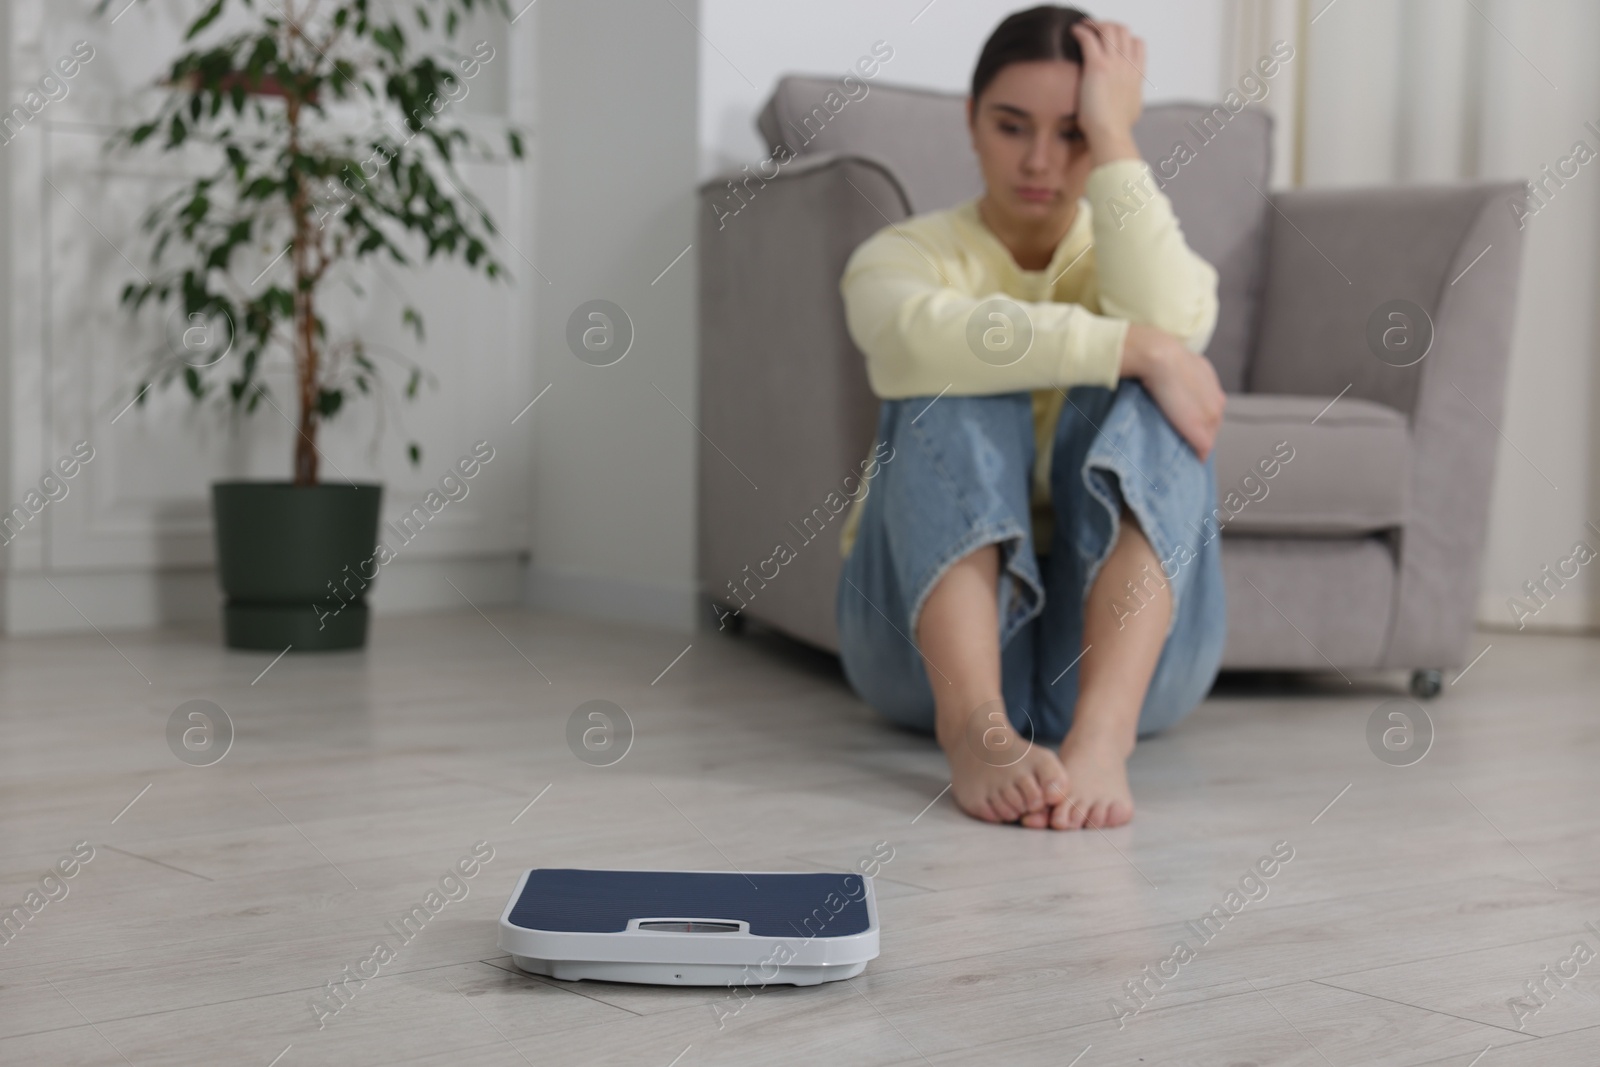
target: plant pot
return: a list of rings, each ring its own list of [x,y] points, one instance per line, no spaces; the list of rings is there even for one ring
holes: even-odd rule
[[[299,486],[285,482],[214,482],[212,496],[219,582],[225,595],[224,614],[225,643],[228,647],[280,652],[291,646],[296,650],[326,650],[356,648],[365,645],[369,613],[364,597],[377,573],[376,547],[382,490],[377,484]]]

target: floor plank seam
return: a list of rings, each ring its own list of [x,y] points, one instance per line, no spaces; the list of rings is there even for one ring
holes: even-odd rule
[[[1315,983],[1327,987],[1414,1009],[1452,1018],[1482,1026],[1486,1026],[1514,1034],[1524,1038],[1538,1039],[1539,1035],[1533,1035],[1504,1026],[1416,1004],[1398,1000],[1365,991],[1342,986],[1320,979],[1310,979]]]
[[[1544,934],[1517,941],[1477,946],[1465,949],[1460,949],[1434,956],[1424,956],[1397,962],[1366,967],[1317,976],[1314,980],[1327,982],[1329,980],[1386,968],[1438,961],[1481,952],[1490,952],[1569,936],[1570,931]]]
[[[117,853],[149,863],[208,882],[215,882],[216,879],[146,856],[135,853],[101,842],[100,846]]]

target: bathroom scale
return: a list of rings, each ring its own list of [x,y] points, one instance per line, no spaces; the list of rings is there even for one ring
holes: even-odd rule
[[[879,952],[879,925],[872,879],[855,872],[736,872],[533,868],[522,874],[500,919],[498,944],[521,970],[562,980],[592,980],[684,986],[712,986],[732,983],[811,985],[858,976]]]

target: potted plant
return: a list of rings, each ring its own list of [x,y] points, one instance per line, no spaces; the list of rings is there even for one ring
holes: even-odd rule
[[[374,576],[381,485],[322,481],[318,429],[358,396],[398,409],[430,377],[418,362],[357,335],[342,334],[326,317],[333,281],[347,281],[358,301],[361,264],[379,256],[403,266],[434,257],[455,258],[492,280],[506,273],[489,246],[496,232],[490,214],[456,176],[456,159],[481,148],[447,113],[495,53],[485,41],[466,54],[453,45],[466,21],[479,13],[510,15],[506,0],[421,0],[401,6],[350,0],[213,0],[188,24],[184,47],[163,80],[165,99],[153,117],[118,132],[111,145],[124,150],[157,149],[199,159],[200,174],[154,206],[145,220],[153,268],[146,281],[126,286],[121,301],[132,313],[150,303],[166,310],[170,342],[135,383],[141,405],[150,387],[181,381],[196,402],[212,397],[237,417],[271,406],[295,425],[291,481],[214,483],[212,504],[227,645],[272,650],[349,648],[364,644],[367,627],[366,587]],[[293,368],[294,395],[279,402],[262,372],[286,358]],[[400,320],[420,345],[425,334],[422,315],[408,304]],[[520,138],[508,130],[510,156],[522,157]],[[413,466],[422,458],[414,440],[406,446]]]

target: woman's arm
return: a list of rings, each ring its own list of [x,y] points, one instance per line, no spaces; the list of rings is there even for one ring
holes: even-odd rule
[[[1216,269],[1188,247],[1169,199],[1156,187],[1150,167],[1140,159],[1110,162],[1096,168],[1089,177],[1085,194],[1090,203],[1100,308],[1104,314],[1170,332],[1196,352],[1203,350],[1215,329],[1219,307]]]
[[[1145,43],[1120,23],[1080,23],[1072,27],[1085,55],[1077,118],[1091,149],[1094,166],[1085,189],[1091,206],[1101,310],[1130,319],[1121,362],[1121,375],[1140,380],[1167,418],[1203,460],[1209,456],[1222,420],[1225,398],[1213,366],[1199,352],[1209,342],[1217,318],[1216,270],[1187,247],[1168,199],[1159,191],[1130,134],[1141,111]]]
[[[1162,329],[1096,314],[1074,303],[1007,301],[1015,321],[983,320],[979,306],[996,296],[972,297],[954,283],[962,267],[955,257],[941,254],[933,242],[917,243],[914,227],[882,230],[852,253],[841,282],[848,334],[865,355],[869,382],[875,394],[884,399],[941,395],[985,395],[1087,384],[1114,387],[1120,377],[1139,378],[1173,424],[1203,458],[1209,455],[1222,414],[1223,395],[1209,362],[1187,347],[1183,339]],[[1006,365],[979,357],[970,329],[975,320],[982,329],[1032,328],[1033,341],[1021,358]]]
[[[1116,385],[1128,321],[1096,314],[1076,303],[1018,301],[999,293],[971,297],[953,282],[962,267],[955,258],[903,228],[879,231],[851,255],[841,282],[848,332],[866,357],[868,380],[878,397],[892,399],[949,392],[955,395],[985,395],[1087,384]],[[999,340],[1010,330],[1016,338],[1031,329],[1033,341],[1014,363],[1004,353],[992,354],[982,348],[982,334],[990,329]],[[980,305],[999,296],[1010,302],[999,318],[980,312]]]
[[[1120,23],[1081,22],[1072,27],[1084,54],[1078,113],[1079,126],[1088,141],[1093,166],[1084,193],[1090,204],[1101,312],[1172,333],[1197,353],[1204,349],[1215,327],[1218,309],[1216,270],[1187,246],[1169,199],[1157,186],[1149,166],[1143,162],[1131,132],[1142,110],[1142,82],[1145,59],[1145,42]]]

